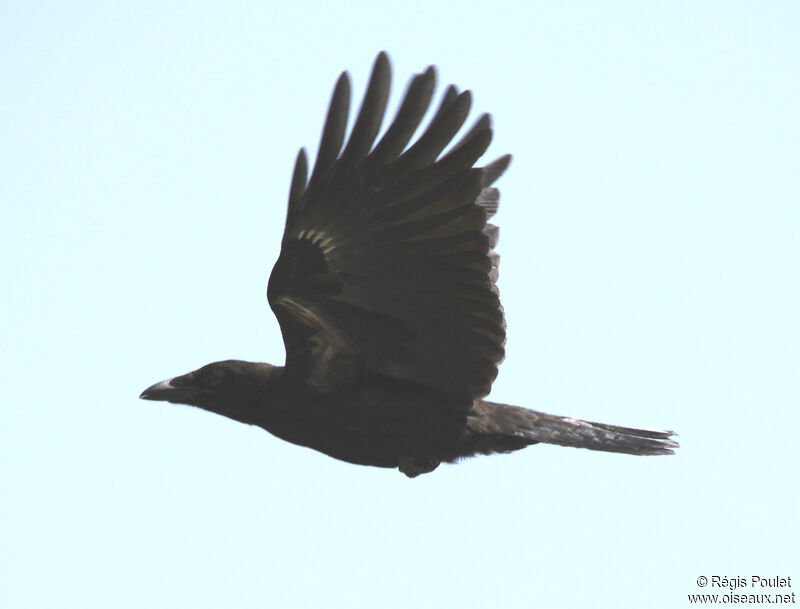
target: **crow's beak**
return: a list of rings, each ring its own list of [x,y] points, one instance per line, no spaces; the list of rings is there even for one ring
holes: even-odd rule
[[[159,382],[145,389],[140,395],[140,399],[156,401],[167,401],[178,404],[198,405],[198,401],[207,396],[209,392],[203,388],[198,386],[194,371],[190,373]]]
[[[196,392],[190,387],[173,386],[174,379],[169,379],[157,383],[144,390],[140,395],[140,399],[159,401],[170,401],[180,403],[182,399]]]

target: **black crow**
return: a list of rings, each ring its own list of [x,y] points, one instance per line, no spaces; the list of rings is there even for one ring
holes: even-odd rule
[[[674,432],[627,428],[563,417],[485,400],[504,355],[505,323],[496,285],[498,274],[497,227],[486,222],[498,208],[499,192],[492,185],[510,165],[510,154],[481,167],[474,166],[492,140],[491,118],[484,113],[460,140],[443,153],[467,119],[472,94],[450,85],[425,131],[408,145],[431,103],[436,77],[433,65],[412,78],[396,116],[376,144],[389,96],[391,71],[387,54],[378,54],[362,105],[346,144],[345,135],[350,102],[350,79],[345,71],[335,85],[311,178],[304,149],[299,150],[292,179],[281,252],[268,283],[267,298],[281,328],[287,356],[284,367],[233,360],[217,362],[149,387],[139,397],[192,405],[266,430],[278,437],[351,463],[398,469],[409,477],[432,471],[442,462],[451,462],[478,454],[505,453],[539,442],[638,455],[671,454],[678,444],[669,438]]]

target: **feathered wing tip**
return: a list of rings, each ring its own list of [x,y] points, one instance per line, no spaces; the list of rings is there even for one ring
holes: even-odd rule
[[[290,213],[294,210],[298,209],[300,200],[306,187],[308,170],[308,163],[305,149],[301,148],[298,153],[296,160],[290,188],[288,211]]]
[[[341,72],[333,91],[321,135],[319,147],[310,178],[308,176],[308,162],[305,149],[299,151],[292,179],[287,212],[287,228],[293,225],[296,219],[316,205],[313,200],[326,197],[315,197],[314,191],[320,189],[338,162],[351,167],[369,158],[369,165],[383,166],[393,162],[393,169],[402,162],[409,167],[425,160],[423,155],[431,149],[431,145],[420,146],[420,142],[403,152],[422,120],[430,104],[436,82],[436,69],[431,65],[422,73],[415,75],[410,82],[395,117],[377,144],[374,144],[384,118],[391,87],[391,66],[387,53],[382,50],[375,59],[365,95],[347,143],[343,151],[351,97],[351,81],[348,71]],[[446,112],[456,100],[455,87],[450,87],[437,114],[425,133],[430,141],[434,125],[439,125],[438,134],[441,135],[442,114],[453,116],[454,112]],[[467,93],[466,102],[468,111],[469,97]]]
[[[308,208],[317,206],[315,199],[322,199],[315,191],[327,180],[326,188],[331,188],[330,173],[358,166],[365,172],[381,168],[392,173],[392,182],[417,170],[424,170],[413,179],[418,188],[429,189],[471,164],[484,153],[492,139],[490,114],[482,114],[467,132],[441,157],[442,152],[466,121],[472,102],[470,90],[460,91],[453,84],[447,88],[436,111],[422,134],[406,149],[430,106],[436,82],[436,71],[433,65],[411,79],[395,116],[378,142],[375,140],[383,122],[391,88],[391,65],[386,51],[381,51],[375,59],[364,97],[354,125],[345,144],[351,93],[350,77],[347,71],[341,73],[333,90],[321,136],[318,153],[309,179],[305,149],[300,151],[291,184],[287,219],[293,220]],[[506,154],[485,167],[476,169],[481,175],[482,187],[487,188],[507,169],[511,156]]]
[[[391,84],[391,66],[386,52],[381,52],[375,60],[367,89],[354,126],[350,135],[348,143],[341,157],[350,162],[355,163],[366,157],[370,151],[381,126],[384,116],[389,97]]]
[[[487,187],[491,186],[507,169],[511,162],[512,158],[512,154],[506,154],[492,162],[482,168],[483,186]]]
[[[312,184],[328,171],[334,164],[338,158],[344,141],[348,118],[351,94],[351,87],[349,75],[346,71],[341,73],[334,88],[320,142],[316,161],[310,182]]]

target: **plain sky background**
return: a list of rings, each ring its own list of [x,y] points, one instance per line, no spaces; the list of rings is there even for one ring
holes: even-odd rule
[[[797,453],[800,392],[800,118],[800,5],[794,2],[231,2],[4,2],[0,6],[0,405],[0,604],[3,608],[434,607],[480,608],[685,607],[700,575],[790,575],[800,592]],[[474,114],[492,112],[496,135],[486,159],[513,152],[514,163],[501,181],[501,294],[508,320],[507,355],[491,395],[494,400],[615,424],[675,429],[683,446],[675,457],[639,458],[546,446],[449,465],[411,481],[396,471],[353,466],[277,440],[266,433],[195,409],[137,400],[149,384],[223,358],[283,362],[283,344],[264,295],[268,274],[278,254],[291,169],[300,145],[314,154],[332,86],[343,68],[351,71],[358,104],[375,54],[387,49],[395,69],[390,114],[412,73],[438,64],[440,86],[451,82],[474,91]]]

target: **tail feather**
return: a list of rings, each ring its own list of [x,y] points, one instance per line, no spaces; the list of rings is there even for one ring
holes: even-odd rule
[[[679,444],[671,438],[675,432],[646,429],[640,429],[611,425],[544,413],[514,406],[482,401],[473,408],[468,424],[474,443],[475,453],[509,452],[537,442],[601,451],[640,455],[655,455],[672,454]]]

